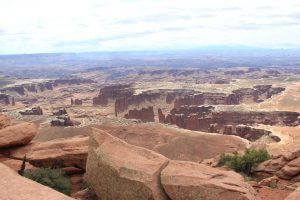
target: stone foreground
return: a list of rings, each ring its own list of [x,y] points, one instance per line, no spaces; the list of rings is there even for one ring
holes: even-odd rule
[[[217,200],[221,199],[228,200],[257,200],[256,193],[248,184],[244,182],[242,177],[238,173],[219,170],[208,166],[191,162],[181,161],[171,161],[165,157],[153,151],[144,148],[131,145],[103,131],[94,129],[90,137],[89,148],[85,179],[89,186],[101,199],[160,200],[168,199],[185,200],[195,200],[200,199]]]
[[[71,200],[74,198],[69,197],[50,188],[42,185],[31,180],[20,176],[14,171],[8,167],[0,163],[0,199],[3,200]]]

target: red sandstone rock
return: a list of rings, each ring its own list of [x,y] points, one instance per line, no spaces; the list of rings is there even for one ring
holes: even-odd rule
[[[10,118],[5,115],[4,115],[0,113],[0,129],[2,129],[11,125],[11,121]]]
[[[263,99],[267,99],[272,97],[272,96],[281,92],[285,90],[284,88],[274,88],[270,85],[259,85],[252,88],[243,88],[232,91],[232,94],[226,95],[228,94],[220,93],[206,93],[192,94],[186,95],[182,98],[179,98],[175,100],[174,107],[177,108],[184,105],[201,105],[205,104],[214,105],[236,105],[245,102],[256,102],[258,103],[263,101]]]
[[[36,143],[31,146],[31,150],[27,154],[27,158],[31,161],[29,161],[33,166],[40,167],[59,167],[57,168],[66,167],[76,167],[81,169],[85,169],[88,147],[88,137],[81,137],[77,136],[77,137],[62,139],[57,139],[46,142]]]
[[[299,200],[300,196],[300,188],[298,188],[293,192],[286,198],[283,200]]]
[[[161,155],[149,150],[139,147],[131,145],[100,130],[94,130],[94,133],[90,136],[89,149],[86,171],[85,178],[88,184],[98,196],[104,199],[119,199],[142,200],[162,200],[167,199],[167,197],[160,185],[160,171],[168,164],[168,159]]]
[[[154,122],[154,114],[153,107],[149,107],[147,108],[143,108],[140,110],[135,109],[133,110],[129,110],[128,114],[125,115],[125,118],[130,119],[138,119],[144,122]]]
[[[0,130],[0,148],[4,148],[11,147],[28,144],[35,136],[37,133],[37,128],[35,124],[25,122],[27,123],[22,123],[20,124],[7,127]]]
[[[236,199],[251,200],[257,200],[255,190],[251,186],[244,182],[243,177],[235,172],[229,171],[224,171],[220,170],[201,164],[194,163],[185,161],[170,161],[166,168],[162,170],[161,175],[161,179],[163,187],[165,191],[172,200],[193,200],[197,199],[224,200],[232,200]]]
[[[276,111],[271,112],[255,111],[246,112],[232,111],[214,111],[214,107],[210,106],[182,106],[179,108],[175,108],[170,111],[166,118],[165,123],[174,124],[180,127],[192,130],[207,131],[210,125],[216,123],[221,127],[225,125],[236,125],[240,124],[249,125],[257,124],[276,125],[280,125],[293,126],[300,125],[298,118],[300,115],[300,113],[296,112]]]
[[[161,123],[165,123],[165,116],[160,108],[158,110],[158,114],[159,122]]]
[[[21,176],[11,169],[4,165],[0,163],[0,199],[5,200],[72,200],[73,198],[67,196],[48,187],[42,185],[38,183],[26,178]]]
[[[233,133],[233,126],[231,125],[224,125],[223,134],[228,135],[232,135]]]

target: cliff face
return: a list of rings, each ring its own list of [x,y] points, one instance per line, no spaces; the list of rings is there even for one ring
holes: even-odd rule
[[[10,100],[9,95],[5,94],[0,94],[0,103],[2,103],[6,105],[10,104]]]
[[[186,95],[183,97],[176,99],[174,103],[174,108],[178,108],[183,105],[202,105],[206,104],[211,105],[236,105],[244,102],[257,103],[264,101],[266,99],[270,98],[274,95],[279,93],[285,90],[284,88],[279,88],[281,87],[274,88],[270,85],[259,85],[252,88],[243,88],[236,90],[232,91],[232,94],[226,95],[228,94],[220,93],[203,93]],[[168,98],[171,99],[171,97]]]
[[[11,87],[7,87],[0,90],[0,92],[4,92],[2,93],[9,92],[15,92],[18,94],[23,96],[24,95],[28,92],[35,92],[35,93],[40,91],[41,92],[48,90],[53,90],[53,88],[58,86],[67,84],[70,85],[74,85],[74,84],[78,85],[86,83],[94,83],[94,81],[87,79],[59,79],[55,80],[47,81],[39,83],[23,84]]]
[[[112,86],[107,86],[101,89],[100,90],[99,95],[93,99],[93,105],[97,105],[106,106],[108,103],[109,99],[113,99],[122,98],[128,97],[133,95],[133,91],[130,87],[132,86],[130,85],[110,85]]]
[[[210,124],[217,124],[217,127],[213,127],[219,129],[226,125],[237,125],[241,124],[248,125],[259,124],[272,125],[276,125],[295,126],[300,124],[299,117],[300,113],[294,112],[277,111],[269,112],[255,112],[223,111],[218,112],[214,111],[214,107],[210,106],[181,106],[180,108],[176,108],[172,109],[165,119],[165,123],[174,124],[182,128],[193,130],[197,130],[206,131],[210,129]]]
[[[135,109],[133,110],[129,110],[129,111],[126,115],[125,113],[125,118],[130,119],[138,119],[144,122],[154,122],[154,112],[153,107],[149,107],[147,108],[143,108],[140,110]]]

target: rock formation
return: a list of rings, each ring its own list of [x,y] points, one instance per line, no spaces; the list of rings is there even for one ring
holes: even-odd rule
[[[85,178],[88,184],[95,192],[98,196],[104,199],[119,199],[142,200],[147,200],[151,199],[156,200],[160,200],[167,199],[167,197],[160,185],[160,172],[168,164],[168,159],[161,155],[146,149],[134,146],[129,144],[102,131],[95,131],[90,137],[88,158],[87,163]]]
[[[66,115],[67,113],[66,109],[65,108],[61,108],[57,111],[53,112],[53,115],[58,116],[62,115]]]
[[[183,97],[176,99],[174,103],[174,107],[177,108],[184,105],[201,105],[205,104],[214,105],[236,105],[245,102],[254,102],[258,103],[264,101],[264,99],[268,99],[277,94],[280,93],[286,89],[283,88],[279,88],[281,87],[274,88],[270,85],[258,85],[253,88],[243,88],[232,91],[232,94],[226,95],[228,94],[222,93],[206,93],[192,94],[186,95]]]
[[[165,116],[160,108],[158,110],[158,114],[159,122],[161,123],[165,123]]]
[[[233,135],[233,126],[231,125],[224,125],[223,130],[223,134],[228,135]]]
[[[74,105],[82,105],[83,104],[82,100],[78,99],[75,99],[74,101]]]
[[[261,176],[263,177],[267,177],[275,175],[279,177],[280,178],[290,180],[300,175],[300,151],[299,147],[291,151],[292,150],[290,150],[274,156],[271,160],[266,161],[258,165],[255,169],[256,174]]]
[[[22,123],[17,125],[9,126],[0,130],[0,148],[4,148],[11,147],[28,144],[35,136],[37,133],[37,128],[35,124],[25,122],[27,123]]]
[[[62,115],[60,115],[55,118],[56,119],[51,120],[51,126],[74,126],[74,124],[70,117],[66,114]]]
[[[220,170],[201,164],[191,162],[183,161],[170,161],[166,168],[162,170],[161,175],[161,179],[162,185],[165,191],[170,199],[195,200],[195,199],[224,200],[242,199],[249,200],[256,200],[256,193],[254,189],[249,185],[245,183],[242,176],[234,172],[230,171],[224,171]]]
[[[152,106],[147,108],[143,108],[140,110],[135,109],[133,110],[129,110],[128,114],[124,114],[126,115],[124,117],[128,119],[138,119],[144,122],[154,122],[154,111]]]
[[[247,125],[260,124],[271,125],[275,125],[296,126],[300,124],[299,117],[300,113],[296,112],[276,111],[267,112],[259,111],[248,111],[250,112],[242,111],[214,111],[214,107],[210,106],[184,106],[172,109],[166,118],[165,123],[174,124],[182,128],[193,130],[208,131],[210,124],[217,123],[220,130],[224,125],[236,125],[240,124]]]
[[[0,199],[7,200],[63,200],[72,200],[73,198],[67,196],[48,187],[42,185],[38,183],[26,178],[21,176],[11,169],[4,165],[0,163]]]
[[[270,137],[277,142],[281,141],[282,140],[278,137],[273,135],[272,132],[262,129],[253,128],[245,125],[238,125],[235,127],[236,129],[235,133],[231,133],[234,135],[236,135],[246,139],[250,141],[255,141],[261,137],[264,136],[268,136]]]
[[[99,95],[93,99],[93,105],[97,105],[106,106],[108,103],[109,99],[114,99],[119,98],[132,96],[133,95],[133,91],[130,87],[132,86],[130,85],[110,85],[112,86],[107,86],[101,89]]]
[[[10,103],[9,95],[5,94],[0,94],[0,103],[7,105],[11,104]]]
[[[81,169],[85,169],[87,156],[88,146],[88,137],[82,137],[79,136],[70,138],[62,139],[57,139],[46,142],[36,143],[31,146],[28,154],[27,152],[27,157],[29,161],[33,166],[46,168],[49,167],[53,168],[74,167]]]
[[[15,106],[15,99],[16,98],[12,97],[12,106]]]
[[[25,110],[23,111],[18,112],[22,115],[43,115],[43,111],[41,107],[33,107],[35,108]]]
[[[200,199],[206,199],[217,200],[222,199],[227,200],[236,199],[255,200],[256,192],[248,184],[243,181],[243,177],[235,172],[218,170],[208,166],[191,162],[181,161],[170,161],[165,157],[150,150],[135,146],[127,143],[102,131],[94,129],[90,137],[89,148],[85,178],[86,182],[98,196],[104,199],[116,199],[147,200],[151,199],[155,200],[180,199],[189,200]]]

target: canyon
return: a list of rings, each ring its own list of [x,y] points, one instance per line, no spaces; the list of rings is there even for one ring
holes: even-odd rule
[[[94,68],[73,72],[65,77],[15,80],[15,82],[0,88],[0,167],[11,178],[10,182],[4,182],[3,190],[9,191],[7,184],[29,184],[19,192],[25,195],[28,191],[42,187],[18,175],[22,162],[26,162],[26,170],[49,168],[61,169],[71,181],[71,198],[50,189],[46,190],[51,198],[92,200],[103,199],[221,199],[282,200],[290,198],[298,194],[297,185],[299,181],[299,155],[300,99],[299,95],[300,77],[296,68],[233,68],[195,69],[162,69],[130,67],[117,67],[115,68]],[[253,181],[248,181],[240,174],[218,164],[221,154],[230,155],[245,152],[249,148],[266,149],[272,157],[268,160],[261,163],[253,168]],[[16,198],[12,192],[4,193],[1,190],[0,195],[7,195],[7,198]],[[38,194],[33,193],[27,199],[41,199]],[[277,188],[272,188],[269,183],[276,180]],[[275,199],[271,194],[278,193]]]

